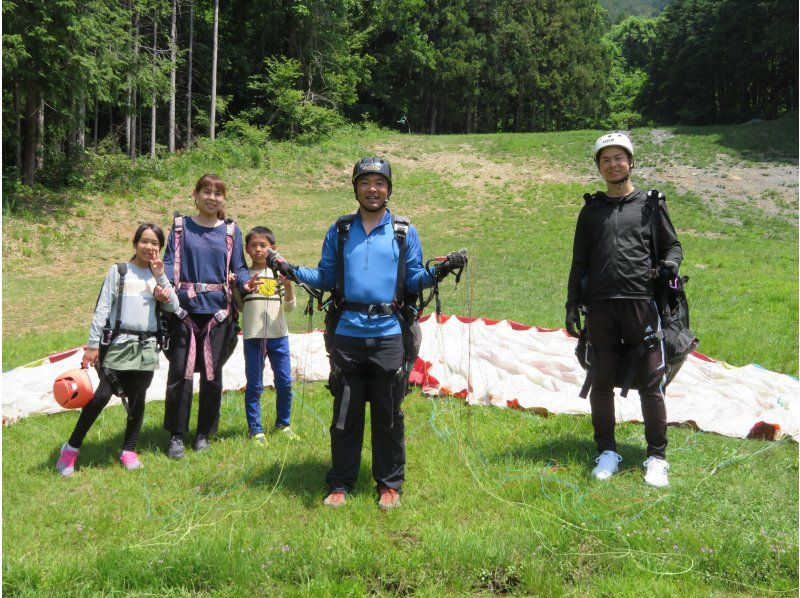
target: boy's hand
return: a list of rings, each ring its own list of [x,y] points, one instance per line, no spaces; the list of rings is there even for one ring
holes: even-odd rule
[[[162,260],[157,257],[150,260],[150,268],[152,275],[157,279],[164,275],[164,264]]]
[[[227,278],[228,282],[230,285],[234,285],[237,281],[237,277],[235,273],[233,272],[229,272]]]
[[[94,366],[99,357],[99,349],[95,348],[86,348],[83,355],[81,365],[82,368],[86,368],[90,366]]]
[[[164,303],[169,302],[171,295],[171,288],[164,288],[160,285],[156,285],[153,292],[155,299],[159,302]]]
[[[258,289],[258,288],[261,283],[260,276],[259,274],[255,274],[254,276],[250,278],[247,282],[244,283],[243,287],[246,292],[251,293]]]

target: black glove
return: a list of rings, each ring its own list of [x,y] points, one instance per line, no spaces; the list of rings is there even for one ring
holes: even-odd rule
[[[580,335],[581,327],[580,316],[577,308],[567,308],[566,314],[565,325],[568,334],[573,337],[578,338]]]
[[[671,282],[678,276],[679,270],[679,266],[675,262],[660,260],[657,273],[659,281],[664,282]]]
[[[435,277],[438,282],[442,281],[449,272],[463,269],[468,264],[468,257],[465,249],[459,250],[461,251],[448,253],[445,260],[437,265],[435,269]]]
[[[286,261],[280,254],[274,251],[270,251],[267,255],[266,262],[268,267],[275,272],[282,274],[287,278],[294,281],[297,281],[294,271],[295,266],[293,266]]]

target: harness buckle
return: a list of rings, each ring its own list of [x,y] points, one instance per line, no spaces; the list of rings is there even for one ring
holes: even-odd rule
[[[204,293],[208,291],[208,284],[206,283],[194,283],[194,287],[195,293]]]

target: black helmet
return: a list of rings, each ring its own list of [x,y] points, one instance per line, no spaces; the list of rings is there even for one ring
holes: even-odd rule
[[[356,181],[360,176],[368,174],[381,174],[387,179],[389,186],[389,195],[392,191],[392,180],[391,167],[388,161],[379,157],[363,157],[355,165],[353,169],[352,182],[355,190]]]

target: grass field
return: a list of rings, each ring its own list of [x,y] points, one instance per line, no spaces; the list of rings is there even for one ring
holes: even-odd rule
[[[146,469],[128,475],[115,462],[124,423],[122,408],[109,408],[89,434],[74,477],[62,481],[51,468],[77,414],[30,418],[3,430],[3,590],[10,595],[261,595],[423,595],[508,593],[526,595],[797,595],[798,459],[796,443],[735,440],[682,428],[670,428],[671,487],[663,492],[642,484],[643,434],[640,424],[617,427],[624,472],[605,485],[588,480],[592,427],[588,417],[541,417],[518,411],[466,407],[457,400],[430,400],[415,391],[407,400],[408,479],[401,509],[385,516],[376,509],[367,438],[359,486],[345,509],[333,513],[321,506],[324,473],[329,461],[330,398],[322,385],[298,385],[293,424],[304,440],[288,445],[276,437],[265,451],[247,444],[241,394],[232,392],[224,401],[220,438],[209,452],[175,464],[164,457],[163,404],[149,404],[140,446]],[[136,171],[101,172],[111,183],[77,190],[41,191],[5,203],[3,234],[3,370],[84,342],[97,289],[108,264],[128,257],[135,223],[151,219],[167,227],[172,210],[190,210],[189,188],[203,172],[218,171],[229,184],[229,211],[244,228],[263,223],[275,229],[282,252],[291,262],[317,263],[323,233],[336,216],[354,209],[348,173],[356,156],[375,153],[389,157],[396,173],[392,208],[413,218],[428,256],[466,246],[473,257],[470,300],[460,290],[443,292],[444,310],[553,327],[561,326],[574,223],[584,192],[599,188],[587,152],[599,132],[443,137],[405,136],[369,128],[345,130],[316,147],[279,144],[256,148],[223,140],[153,165],[142,158]],[[774,122],[734,127],[634,131],[639,185],[664,189],[685,253],[694,328],[704,353],[738,366],[753,362],[796,376],[798,371],[797,200],[797,116]],[[299,309],[290,321],[294,332],[306,329]]]

